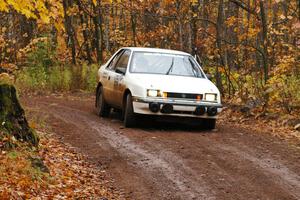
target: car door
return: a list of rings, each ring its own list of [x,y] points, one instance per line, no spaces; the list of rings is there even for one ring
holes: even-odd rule
[[[117,63],[124,50],[123,49],[116,53],[116,54],[107,66],[104,71],[102,77],[102,82],[104,90],[103,92],[104,94],[105,101],[109,104],[114,104],[114,91],[113,80],[112,78],[114,74],[114,70]]]
[[[124,79],[129,62],[131,51],[127,49],[122,54],[116,64],[112,75],[113,84],[114,96],[115,94],[114,101],[114,105],[115,105],[120,108],[122,108],[123,100],[123,94],[126,88],[124,81]]]

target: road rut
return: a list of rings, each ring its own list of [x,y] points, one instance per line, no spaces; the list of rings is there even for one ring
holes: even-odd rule
[[[266,134],[254,133],[226,124],[218,124],[217,131],[204,131],[194,124],[163,122],[150,120],[146,122],[140,120],[143,124],[131,129],[124,128],[116,113],[107,118],[100,118],[96,116],[93,106],[93,97],[86,95],[57,96],[22,98],[22,102],[29,111],[35,115],[45,119],[53,131],[65,142],[75,147],[81,152],[87,155],[90,162],[98,163],[100,168],[107,171],[115,181],[114,185],[122,191],[125,197],[132,199],[273,199],[300,199],[300,150],[287,143]]]

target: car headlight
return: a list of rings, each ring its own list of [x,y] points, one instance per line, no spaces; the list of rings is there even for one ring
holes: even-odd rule
[[[205,100],[208,101],[216,101],[217,99],[217,94],[205,94]]]
[[[152,97],[162,97],[166,98],[167,97],[167,93],[166,92],[162,92],[161,90],[148,89],[147,92],[147,96]]]
[[[154,97],[156,97],[160,95],[160,94],[159,90],[155,90],[149,89],[147,91],[147,96]]]

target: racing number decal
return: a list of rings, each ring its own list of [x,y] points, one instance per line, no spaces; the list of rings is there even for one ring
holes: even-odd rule
[[[114,88],[117,89],[118,89],[121,84],[121,82],[123,79],[123,77],[121,76],[115,76],[114,79]]]

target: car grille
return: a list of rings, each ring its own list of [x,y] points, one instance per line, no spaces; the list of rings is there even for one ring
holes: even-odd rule
[[[168,92],[167,95],[168,98],[178,98],[187,99],[191,99],[202,100],[203,96],[202,94],[198,94],[182,93],[172,93]]]

